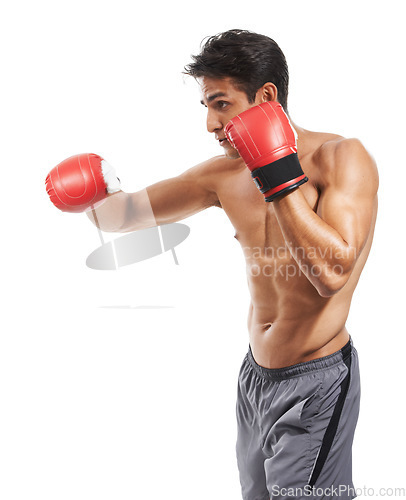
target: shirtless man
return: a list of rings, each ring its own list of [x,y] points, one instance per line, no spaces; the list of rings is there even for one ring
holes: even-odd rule
[[[105,231],[127,232],[181,220],[211,206],[221,207],[229,217],[245,255],[251,300],[248,322],[250,348],[241,368],[238,387],[237,416],[238,426],[237,457],[244,500],[266,500],[277,498],[334,498],[340,492],[341,498],[353,498],[351,447],[358,416],[360,391],[357,353],[345,326],[353,293],[370,250],[377,210],[378,173],[374,161],[359,141],[327,133],[310,132],[287,119],[288,70],[284,56],[277,44],[268,37],[241,30],[231,30],[208,39],[199,54],[184,70],[197,79],[201,92],[201,102],[207,109],[207,128],[223,149],[223,154],[194,167],[176,177],[159,182],[137,193],[124,193],[107,179],[115,178],[100,159],[89,167],[93,176],[99,176],[105,202],[87,215]],[[255,142],[270,142],[269,150],[289,149],[290,165],[284,157],[279,161],[283,179],[274,179],[275,161],[261,161],[255,165],[266,177],[251,172],[249,153],[244,149],[247,136]],[[270,105],[268,125],[263,125],[253,113]],[[272,134],[281,127],[287,144],[273,144]],[[62,209],[55,193],[57,189],[48,178],[48,191],[54,203]],[[246,137],[241,137],[238,125],[241,115],[244,119]],[[258,190],[268,175],[270,184],[266,194]],[[80,209],[88,209],[94,201],[84,200]],[[67,169],[58,175],[72,176],[72,169]],[[266,195],[277,192],[271,202]],[[295,137],[299,163],[295,158]]]

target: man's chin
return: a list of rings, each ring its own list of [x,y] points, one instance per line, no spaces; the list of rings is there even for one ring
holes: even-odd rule
[[[229,147],[231,148],[225,148],[225,152],[224,150],[225,156],[229,159],[236,159],[240,158],[238,151],[233,148]]]

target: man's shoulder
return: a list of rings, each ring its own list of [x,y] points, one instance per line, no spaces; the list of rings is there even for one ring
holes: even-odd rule
[[[206,160],[199,164],[194,168],[201,173],[209,174],[213,173],[214,174],[222,172],[230,172],[238,170],[246,166],[241,158],[235,159],[230,159],[223,155],[219,155]]]
[[[233,173],[237,173],[246,168],[242,158],[234,159],[230,159],[223,155],[220,155],[206,160],[196,165],[185,172],[183,176],[193,179],[198,182],[211,187],[212,189],[216,190],[216,188],[224,179],[228,179]]]
[[[350,172],[358,171],[358,173],[376,171],[376,163],[359,138],[347,138],[339,135],[331,134],[321,134],[322,141],[317,149],[313,152],[313,161],[317,166],[321,179],[328,183],[333,182],[344,175]]]
[[[326,161],[333,161],[339,159],[343,156],[350,156],[362,154],[369,154],[359,138],[347,138],[339,135],[329,134],[325,134],[324,140],[321,143],[319,148],[315,152],[315,154],[320,156]]]
[[[223,155],[219,155],[208,159],[190,168],[182,173],[179,177],[180,180],[188,181],[203,188],[206,191],[218,194],[224,185],[229,182],[231,176],[246,170],[245,164],[241,158],[235,159],[230,159]],[[220,201],[217,201],[214,205],[221,206]]]

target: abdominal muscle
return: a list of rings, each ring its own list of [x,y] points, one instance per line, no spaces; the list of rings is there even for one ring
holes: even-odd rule
[[[254,359],[258,364],[267,368],[281,368],[332,354],[343,347],[350,339],[345,326],[351,295],[345,288],[332,297],[328,298],[321,297],[293,259],[285,260],[270,259],[258,261],[251,258],[247,262],[248,283],[251,295],[248,319],[249,340]]]
[[[281,368],[332,354],[342,348],[349,341],[349,335],[345,327],[352,295],[365,259],[354,269],[352,276],[342,290],[330,298],[321,297],[292,256],[286,244],[271,205],[263,202],[263,197],[251,180],[248,170],[244,169],[233,174],[233,197],[229,193],[229,183],[225,184],[223,190],[217,186],[217,192],[222,206],[236,230],[235,237],[240,244],[246,260],[247,276],[251,299],[248,320],[250,346],[255,360],[260,365],[267,368]],[[317,204],[318,194],[315,188],[309,184],[300,187],[306,196],[310,206],[314,211]]]

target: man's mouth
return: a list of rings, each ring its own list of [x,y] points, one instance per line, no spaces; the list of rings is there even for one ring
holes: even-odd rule
[[[219,142],[220,146],[224,146],[228,141],[227,142],[227,138],[222,138],[224,139],[219,139]]]

